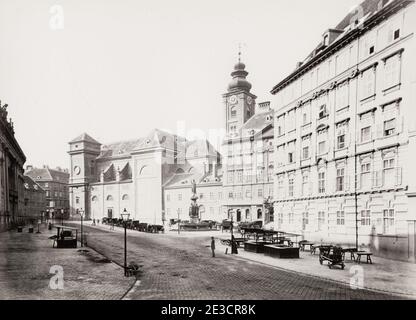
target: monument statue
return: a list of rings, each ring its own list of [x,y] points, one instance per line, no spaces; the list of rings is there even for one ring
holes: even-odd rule
[[[189,214],[192,223],[198,223],[200,222],[199,211],[199,207],[197,203],[198,197],[197,195],[196,182],[195,180],[192,180],[192,188],[191,204],[189,212]]]

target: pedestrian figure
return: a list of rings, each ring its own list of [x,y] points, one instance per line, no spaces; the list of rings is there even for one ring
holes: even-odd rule
[[[97,219],[97,225],[99,225],[100,221],[101,220]]]
[[[214,237],[211,237],[211,245],[212,257],[215,257],[215,241]]]
[[[232,235],[231,244],[231,253],[234,254],[238,254],[237,245],[236,241],[235,240],[234,235]]]
[[[96,224],[95,219],[93,219],[93,224],[95,227]]]

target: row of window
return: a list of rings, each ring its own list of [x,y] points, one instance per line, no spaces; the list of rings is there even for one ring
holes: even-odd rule
[[[257,168],[256,173],[257,174],[253,174],[253,169],[237,170],[229,170],[227,173],[227,183],[230,184],[256,183],[269,182],[273,182],[273,166],[270,166],[266,173],[264,168]]]
[[[222,192],[214,193],[216,192],[210,192],[207,199],[212,200],[221,200],[222,198]],[[182,193],[178,193],[176,196],[178,201],[182,201],[183,200],[183,196]],[[166,201],[169,202],[171,201],[171,194],[166,194]],[[205,199],[205,194],[203,193],[199,193],[199,199]],[[187,198],[186,200],[188,200]]]
[[[401,62],[402,50],[397,53],[383,60],[384,68],[384,82],[383,91],[386,91],[400,85],[401,81]],[[376,94],[376,75],[377,69],[375,65],[362,72],[360,76],[360,90],[359,97],[360,101],[364,101],[375,96]],[[277,136],[282,136],[286,132],[290,132],[296,128],[296,113],[294,109],[286,114],[278,117],[277,124]],[[350,92],[349,83],[347,82],[337,87],[335,95],[335,110],[340,110],[349,106],[350,102]],[[318,111],[317,118],[318,121],[326,118],[329,116],[329,111],[324,97],[317,100]],[[311,102],[303,106],[301,110],[301,125],[303,126],[311,123]]]
[[[234,192],[236,191],[230,191],[228,194],[228,199],[241,199],[239,200],[246,199],[252,199],[253,197],[253,195],[252,190],[246,190],[245,194],[244,195],[242,191]],[[268,190],[268,194],[269,195],[265,194],[265,190],[262,188],[258,188],[256,191],[257,197],[260,198],[264,198],[265,196],[272,197],[273,197],[273,188],[269,188]]]
[[[383,159],[383,167],[381,171],[372,171],[371,168],[372,164],[370,158],[367,158],[362,161],[359,166],[357,176],[357,190],[382,187],[382,186],[389,187],[401,185],[402,181],[402,170],[400,167],[396,167],[396,159],[394,157]],[[345,163],[334,169],[336,170],[335,179],[335,192],[344,192],[349,186],[349,180],[346,174],[346,165]],[[317,194],[323,194],[327,193],[328,180],[327,177],[327,168],[322,168],[318,170],[318,177]],[[301,189],[300,192],[303,197],[311,194],[311,189],[310,172],[306,171],[302,173]],[[287,176],[288,197],[295,197],[294,187],[295,185],[295,176],[292,174]],[[283,175],[278,176],[278,194],[281,198],[284,194],[284,184],[285,180]]]
[[[371,211],[367,209],[359,211],[359,225],[362,227],[369,227],[379,225],[382,223],[383,231],[384,234],[393,234],[395,231],[395,209],[384,209],[382,212],[382,219],[372,219]],[[317,231],[324,231],[324,226],[327,226],[329,223],[329,213],[327,218],[325,212],[319,210],[317,217]],[[293,212],[289,212],[285,221],[283,212],[280,212],[277,214],[278,218],[278,223],[279,227],[284,224],[295,224],[295,215]],[[341,210],[336,211],[336,219],[333,220],[336,226],[345,226],[346,219],[345,218],[345,211]],[[302,230],[306,230],[311,223],[310,218],[311,214],[307,212],[303,212],[301,220]]]

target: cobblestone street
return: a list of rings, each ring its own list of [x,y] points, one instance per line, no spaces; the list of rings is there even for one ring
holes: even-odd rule
[[[121,299],[134,283],[134,278],[125,278],[121,268],[90,249],[60,249],[52,248],[53,241],[48,239],[53,233],[42,228],[41,234],[29,234],[26,228],[22,234],[15,231],[0,233],[0,300],[6,300],[19,299],[17,300],[35,299],[48,300],[52,299],[56,300]],[[55,274],[50,272],[52,266],[61,266],[63,271],[63,289],[54,290],[49,287],[50,281]]]
[[[347,299],[355,300],[364,299],[397,299],[401,297],[366,290],[354,290],[341,283],[298,274],[294,272],[286,271],[233,257],[217,250],[217,258],[210,258],[209,237],[190,237],[156,234],[148,234],[135,231],[128,231],[128,262],[134,262],[140,266],[141,273],[137,282],[133,289],[126,295],[125,299],[246,299],[260,300],[277,299]],[[122,264],[123,258],[123,230],[117,228],[113,231],[109,231],[109,226],[96,228],[92,227],[86,227],[88,245],[112,260]]]

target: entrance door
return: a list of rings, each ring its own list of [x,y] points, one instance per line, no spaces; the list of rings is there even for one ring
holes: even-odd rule
[[[108,208],[107,211],[107,217],[111,219],[112,217],[113,219],[113,208]]]
[[[240,222],[241,220],[241,210],[237,210],[237,222]]]

